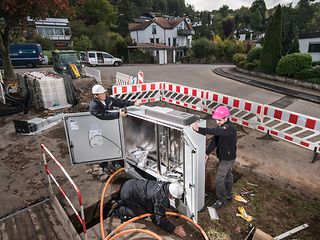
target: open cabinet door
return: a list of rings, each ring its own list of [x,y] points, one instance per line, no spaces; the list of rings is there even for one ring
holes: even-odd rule
[[[205,156],[205,136],[199,134],[192,130],[190,127],[184,129],[184,139],[186,143],[185,146],[185,165],[184,169],[185,199],[188,210],[188,214],[193,220],[197,222],[197,215],[200,210],[204,207],[205,191],[205,164],[204,160]],[[206,124],[202,122],[203,126]]]
[[[101,120],[92,115],[88,112],[81,113],[64,114],[64,124],[69,152],[72,164],[79,164],[96,163],[109,161],[120,160],[124,158],[123,152],[124,146],[123,147],[122,125],[121,118],[112,120]]]

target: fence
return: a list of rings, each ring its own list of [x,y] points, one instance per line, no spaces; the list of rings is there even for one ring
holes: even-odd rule
[[[314,153],[313,162],[319,152],[320,154],[320,119],[315,118],[266,105],[238,98],[215,92],[166,82],[151,83],[123,86],[113,86],[113,93],[115,97],[135,101],[141,100],[142,103],[160,101],[166,102],[187,108],[207,113],[212,113],[217,106],[224,105],[230,107],[231,117],[231,121],[240,125],[264,132],[273,136],[290,142],[313,151]]]
[[[98,70],[94,68],[88,67],[84,67],[85,76],[86,75],[90,77],[93,77],[96,81],[97,83],[101,84],[101,79],[102,81],[100,70]]]
[[[53,193],[53,190],[51,180],[54,182],[63,196],[69,204],[73,211],[76,215],[78,220],[82,226],[83,230],[83,233],[85,240],[87,239],[86,230],[86,225],[84,211],[83,203],[82,199],[82,195],[79,189],[70,176],[61,164],[45,146],[44,144],[41,144],[42,155],[44,163],[45,170],[47,175],[50,189]],[[61,170],[71,184],[75,191],[76,191],[79,203],[80,208],[81,216],[80,215],[63,189],[57,181],[55,177],[53,175],[48,166],[48,162],[46,158],[47,154]]]

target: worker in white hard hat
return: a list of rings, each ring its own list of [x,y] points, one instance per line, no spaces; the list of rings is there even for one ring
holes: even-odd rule
[[[168,220],[165,213],[166,209],[170,208],[170,199],[183,199],[184,189],[179,183],[173,183],[158,181],[135,179],[130,179],[122,185],[120,193],[120,200],[117,204],[117,207],[113,207],[113,213],[121,219],[121,221],[126,221],[136,216],[147,213],[153,214],[152,221],[156,225],[169,233],[173,233],[181,238],[186,236],[183,226],[176,226],[169,221]]]
[[[111,111],[109,111],[114,109],[114,107],[124,108],[125,107],[134,105],[136,103],[129,101],[115,98],[108,96],[107,95],[107,90],[101,85],[97,84],[92,87],[92,93],[94,97],[89,106],[89,109],[90,113],[100,119],[104,120],[108,120],[117,119],[117,118],[126,116],[128,114],[124,111],[117,112]]]
[[[96,117],[102,120],[107,120],[118,119],[119,117],[123,117],[127,116],[127,112],[122,110],[118,111],[109,111],[114,109],[114,107],[122,108],[136,104],[130,101],[114,98],[107,95],[107,90],[101,85],[97,84],[92,87],[93,100],[90,102],[89,109],[90,113]],[[116,161],[109,164],[108,162],[103,162],[99,164],[103,171],[100,171],[99,179],[104,180],[108,177],[108,173],[113,169],[117,169],[123,166],[123,162]]]

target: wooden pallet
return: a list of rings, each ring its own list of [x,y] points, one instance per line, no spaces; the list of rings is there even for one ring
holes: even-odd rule
[[[0,220],[0,240],[71,240],[81,240],[81,238],[75,229],[56,197],[52,197],[34,205],[19,211],[11,215]]]

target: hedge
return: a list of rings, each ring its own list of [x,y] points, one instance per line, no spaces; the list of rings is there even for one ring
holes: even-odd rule
[[[304,53],[292,53],[294,54],[289,54],[284,57],[280,59],[277,65],[276,72],[279,75],[292,77],[293,76],[299,72],[303,70],[311,68],[312,58],[310,54]]]

